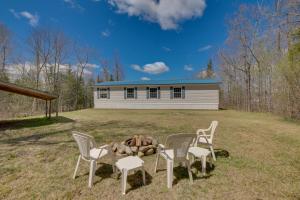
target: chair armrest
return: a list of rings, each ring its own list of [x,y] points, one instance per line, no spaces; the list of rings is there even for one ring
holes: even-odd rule
[[[198,129],[196,133],[198,135],[202,135],[200,134],[205,135],[205,132],[209,131],[211,129]]]
[[[112,147],[111,146],[106,144],[107,145],[103,145],[97,148],[102,149],[104,149],[108,151],[108,155],[115,155],[112,150]]]
[[[101,149],[104,148],[104,149],[108,149],[109,145],[105,144],[107,145],[103,145],[97,148]]]
[[[207,143],[209,143],[208,138],[209,140],[209,136],[205,135],[198,135],[197,138],[197,142],[198,144],[198,140],[201,138],[204,138],[205,139]]]
[[[158,144],[158,148],[163,149],[165,149],[165,145],[161,144]]]
[[[204,138],[205,139],[207,143],[209,143],[208,139],[211,137],[208,135],[206,135],[205,131],[210,129],[199,129],[197,132],[197,137],[195,143],[194,141],[194,146],[197,146],[198,142],[200,138]],[[201,132],[203,134],[198,134]]]

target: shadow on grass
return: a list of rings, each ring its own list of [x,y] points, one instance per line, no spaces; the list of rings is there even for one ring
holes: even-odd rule
[[[213,166],[211,168],[208,162],[206,168],[206,173],[205,175],[201,173],[202,168],[200,167],[202,166],[200,161],[195,161],[191,166],[192,171],[193,181],[200,179],[207,179],[214,175],[211,174],[211,172],[215,169],[215,165],[211,165]],[[182,179],[188,179],[189,181],[189,177],[187,168],[179,165],[173,169],[173,173],[176,178],[176,179],[173,180],[173,185],[175,185]],[[196,168],[197,172],[196,174],[193,172],[193,168]],[[200,172],[201,176],[197,175],[197,174],[199,174]]]
[[[119,173],[114,173],[112,167],[112,165],[105,163],[100,163],[101,166],[96,169],[95,175],[101,177],[101,179],[93,183],[96,184],[103,181],[104,179],[111,178],[119,179],[121,185],[121,174]],[[127,183],[132,187],[125,192],[128,192],[137,189],[143,186],[143,182],[142,173],[139,169],[138,171],[132,174],[129,174],[127,178]],[[145,170],[146,180],[146,185],[153,183],[152,182],[152,176],[146,171]],[[89,175],[88,171],[85,175]]]
[[[112,177],[113,173],[112,165],[110,164],[104,163],[100,163],[96,165],[98,166],[100,165],[95,172],[95,176],[97,176],[101,177],[101,180],[96,181],[94,184],[101,182],[103,179],[110,178]],[[86,174],[89,175],[89,173]]]
[[[135,190],[139,188],[140,187],[144,186],[143,183],[142,173],[140,169],[138,172],[137,170],[137,172],[133,174],[128,176],[127,181],[129,185],[130,183],[131,188],[127,189],[126,192],[127,194],[127,192]],[[145,170],[146,185],[148,185],[152,183],[152,176],[146,171]]]
[[[201,161],[198,160],[194,162],[191,166],[192,170],[194,167],[197,171],[197,173],[199,173],[203,175],[201,178],[200,176],[201,180],[203,178],[208,178],[213,175],[209,174],[213,171],[214,171],[216,166],[213,163],[211,167],[210,163],[207,162],[206,165],[206,175],[204,175],[202,173],[202,166]]]
[[[7,144],[14,145],[18,144],[27,145],[31,144],[44,145],[51,145],[55,144],[64,143],[74,142],[73,140],[67,141],[52,142],[48,141],[39,141],[42,139],[46,137],[64,133],[69,132],[73,129],[70,128],[62,130],[44,133],[36,134],[14,138],[7,139],[3,140],[0,140],[0,144]]]
[[[206,174],[202,174],[202,165],[200,161],[198,160],[191,165],[192,171],[193,180],[203,179],[207,179],[214,175],[210,173],[214,171],[216,166],[213,163],[212,166],[207,162],[206,165]],[[175,167],[174,166],[173,173],[176,178],[176,179],[173,180],[173,184],[175,185],[182,179],[189,179],[188,171],[186,167],[180,165]],[[230,155],[228,151],[223,149],[215,149],[215,154],[217,158],[223,157],[226,158]],[[158,169],[157,172],[161,171],[165,171],[167,174],[167,170],[165,169]],[[197,170],[196,174],[193,171],[193,169],[196,169]],[[197,174],[201,174],[201,176],[198,176]]]
[[[74,120],[65,117],[59,116],[58,117],[54,117],[50,119],[44,117],[38,118],[21,119],[13,120],[4,120],[0,121],[0,131],[9,129],[11,130],[25,128],[32,128],[37,127],[54,124],[57,123],[65,123],[74,122]]]
[[[215,154],[215,155],[217,158],[220,157],[226,158],[230,156],[230,154],[227,150],[221,149],[216,149],[214,150]]]

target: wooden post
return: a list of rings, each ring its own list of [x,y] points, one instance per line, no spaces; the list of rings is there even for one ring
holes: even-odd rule
[[[51,101],[50,99],[49,108],[49,120],[51,117]]]
[[[48,111],[48,101],[46,99],[45,104],[45,113],[47,119]]]
[[[58,117],[58,111],[59,106],[58,102],[59,104],[58,98],[60,97],[57,97],[56,102],[57,103],[56,108],[56,117]]]

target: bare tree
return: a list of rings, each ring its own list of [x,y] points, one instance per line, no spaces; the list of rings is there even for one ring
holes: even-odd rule
[[[35,88],[38,89],[40,88],[40,84],[41,74],[42,71],[46,66],[49,63],[51,55],[51,36],[48,30],[43,28],[38,28],[34,30],[33,31],[28,39],[28,43],[31,50],[33,54],[33,58],[35,67]],[[32,110],[34,111],[38,109],[37,106],[36,99],[34,98]]]
[[[1,66],[0,75],[0,79],[7,79],[5,68],[6,68],[6,64],[8,55],[10,51],[11,43],[11,34],[7,27],[3,24],[0,21],[0,56]]]
[[[76,91],[75,104],[76,109],[80,108],[79,107],[79,103],[81,105],[83,105],[83,99],[79,99],[80,96],[83,96],[82,92],[83,88],[82,87],[84,83],[84,73],[90,61],[96,56],[96,52],[92,48],[85,46],[80,46],[77,44],[75,44],[74,50],[76,62],[76,88],[75,86]]]
[[[102,80],[105,81],[111,81],[111,76],[109,62],[105,59],[104,58],[101,62],[101,66]]]
[[[51,58],[50,62],[45,68],[46,75],[48,83],[48,87],[52,93],[56,95],[57,96],[56,105],[56,115],[58,115],[58,112],[61,100],[61,95],[60,97],[61,91],[61,65],[65,63],[64,62],[69,52],[68,49],[69,41],[68,39],[63,32],[59,31],[51,31],[49,30],[51,38]]]
[[[223,79],[223,91],[226,104],[239,109],[244,108],[249,111],[263,111],[286,113],[297,113],[297,106],[299,106],[297,94],[300,93],[296,90],[298,83],[295,77],[300,76],[295,64],[291,64],[291,54],[296,55],[294,51],[295,47],[293,34],[299,25],[300,2],[297,0],[277,0],[272,10],[270,6],[266,7],[260,2],[250,5],[242,5],[237,13],[236,13],[229,19],[228,34],[228,38],[224,47],[219,53],[219,57],[221,69],[221,75]],[[289,115],[295,118],[295,114]]]
[[[114,81],[120,81],[124,79],[124,74],[122,65],[120,59],[119,54],[116,52],[114,56],[114,60],[113,73],[113,77]]]

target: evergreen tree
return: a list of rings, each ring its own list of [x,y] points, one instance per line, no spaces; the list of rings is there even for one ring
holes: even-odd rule
[[[206,78],[210,78],[214,77],[214,73],[212,61],[210,58],[207,65],[207,70],[206,71],[207,75],[206,73]]]

